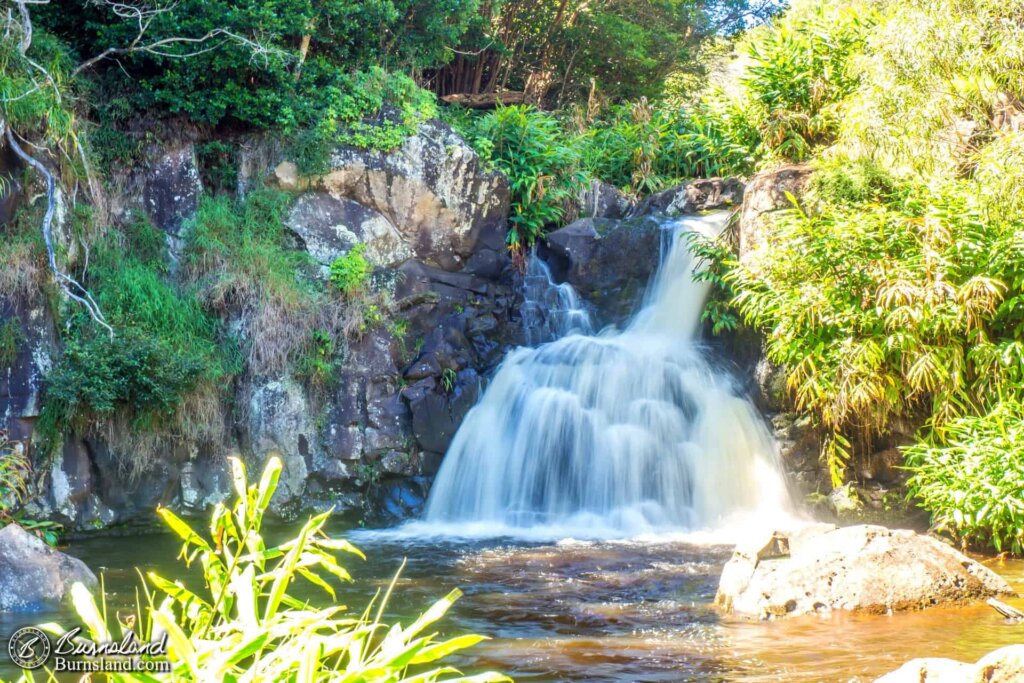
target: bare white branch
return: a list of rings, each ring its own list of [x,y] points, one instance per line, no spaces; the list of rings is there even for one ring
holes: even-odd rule
[[[114,333],[112,328],[106,321],[98,305],[88,291],[72,277],[60,270],[57,264],[52,234],[52,224],[56,206],[56,182],[54,176],[44,164],[24,151],[11,127],[1,120],[9,146],[16,155],[28,164],[45,179],[47,191],[47,207],[43,217],[42,230],[50,268],[56,282],[68,297],[84,306],[92,319],[106,329],[112,337]]]

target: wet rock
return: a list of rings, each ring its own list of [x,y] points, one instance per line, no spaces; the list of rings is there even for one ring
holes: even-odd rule
[[[743,183],[737,179],[713,179],[693,181],[648,198],[632,210],[629,218],[618,220],[607,218],[583,218],[547,235],[538,250],[539,255],[547,262],[556,281],[569,283],[595,308],[601,324],[623,324],[639,306],[649,280],[659,264],[662,242],[662,216],[738,207],[743,195]]]
[[[49,547],[42,541],[16,524],[12,523],[0,530],[0,612],[34,612],[59,606],[74,583],[79,581],[94,591],[98,585],[96,577],[83,562]]]
[[[769,619],[834,610],[861,611],[877,613],[921,608],[1014,593],[1006,581],[990,570],[936,539],[907,530],[892,530],[878,526],[863,525],[840,528],[829,525],[817,525],[790,532],[777,532],[779,536],[785,536],[789,551],[788,557],[763,556],[764,538],[739,546],[724,569],[715,602],[727,612],[758,619]]]
[[[759,173],[748,184],[745,191],[739,233],[739,259],[748,265],[754,257],[754,253],[767,244],[766,234],[771,224],[773,212],[793,207],[786,193],[798,198],[802,194],[812,173],[812,168],[804,165],[790,165]]]
[[[912,660],[896,670],[877,679],[874,683],[1019,683],[1024,680],[1024,645],[1012,645],[991,652],[974,664],[970,664],[944,658],[924,658]]]
[[[633,207],[633,201],[616,187],[610,184],[594,179],[583,187],[579,194],[577,210],[579,218],[606,218],[617,219],[625,217]]]

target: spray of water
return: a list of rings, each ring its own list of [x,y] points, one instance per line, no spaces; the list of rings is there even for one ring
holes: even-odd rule
[[[764,521],[784,514],[789,504],[774,442],[752,404],[738,393],[731,378],[708,365],[696,340],[707,286],[692,279],[694,264],[681,235],[689,230],[716,235],[725,226],[727,214],[683,218],[665,225],[662,261],[641,309],[625,329],[593,333],[590,318],[569,285],[555,285],[541,262],[533,263],[527,277],[525,316],[538,338],[557,336],[554,341],[512,351],[456,434],[432,488],[419,533],[426,527],[457,535],[486,536],[617,538],[717,528],[746,518]]]

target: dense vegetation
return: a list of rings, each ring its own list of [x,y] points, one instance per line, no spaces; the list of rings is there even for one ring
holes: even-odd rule
[[[1020,419],[1024,413],[1024,216],[1020,202],[1024,57],[1019,53],[1022,3],[862,1],[798,4],[772,27],[756,30],[749,40],[750,60],[741,79],[741,105],[759,132],[758,165],[810,160],[815,171],[806,194],[769,227],[766,247],[719,266],[723,288],[745,321],[767,332],[768,357],[785,368],[796,406],[814,417],[826,432],[824,454],[836,483],[843,481],[850,458],[878,447],[891,432],[921,427],[906,452],[912,494],[933,513],[936,525],[968,543],[1021,552],[1024,547],[1024,492],[1021,481]]]

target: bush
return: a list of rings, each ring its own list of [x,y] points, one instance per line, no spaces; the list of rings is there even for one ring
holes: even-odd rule
[[[922,419],[937,427],[980,406],[986,406],[998,387],[1021,387],[1024,374],[1017,362],[1022,350],[1017,333],[1021,321],[1019,265],[1000,254],[1010,252],[1023,223],[986,217],[968,188],[956,183],[939,188],[916,186],[896,190],[890,179],[865,186],[859,175],[852,179],[819,181],[818,188],[838,187],[845,197],[823,197],[816,210],[805,212],[796,209],[780,214],[766,237],[772,247],[742,265],[734,263],[728,278],[737,293],[734,301],[747,322],[770,332],[766,345],[769,358],[788,369],[788,383],[799,409],[812,412],[832,435],[825,449],[835,482],[840,482],[851,438],[870,448],[873,438],[885,433],[899,417]],[[875,195],[875,201],[847,204],[849,193]]]
[[[295,537],[279,545],[267,546],[261,526],[282,469],[280,459],[270,458],[259,484],[248,486],[242,462],[232,458],[233,478],[238,499],[230,509],[219,503],[213,512],[209,537],[204,537],[165,507],[157,511],[165,524],[184,540],[181,556],[189,567],[198,559],[203,575],[203,590],[192,591],[183,581],[174,581],[149,571],[141,591],[147,600],[130,616],[108,611],[103,594],[98,602],[81,583],[72,587],[73,608],[95,642],[132,638],[149,643],[159,631],[167,634],[171,679],[178,681],[234,680],[244,678],[272,681],[461,681],[481,683],[511,680],[492,671],[465,679],[453,668],[434,664],[485,639],[478,635],[462,635],[443,641],[430,629],[462,593],[455,589],[409,625],[383,623],[382,617],[399,577],[359,613],[337,605],[333,582],[352,580],[337,558],[339,551],[363,558],[362,553],[345,540],[329,537],[324,531],[330,512],[311,517]],[[296,584],[305,584],[320,591],[328,606],[318,608],[316,600],[298,599],[291,592]],[[108,674],[111,682],[153,680],[146,674]],[[49,625],[43,627],[61,635],[60,627]]]
[[[969,415],[952,421],[931,439],[915,444],[903,450],[912,475],[908,483],[910,494],[932,514],[933,523],[941,530],[947,531],[966,545],[981,549],[988,547],[1024,556],[1024,405],[1015,401],[999,401],[991,411],[983,415]]]
[[[214,30],[223,32],[204,42],[170,43],[155,52],[138,51],[101,62],[88,72],[96,75],[110,98],[123,97],[137,110],[150,109],[188,117],[192,122],[211,126],[258,128],[294,133],[331,117],[339,95],[352,104],[375,96],[361,91],[373,86],[357,73],[385,63],[400,73],[444,63],[452,54],[446,48],[456,41],[477,11],[476,1],[462,0],[432,3],[414,1],[354,3],[341,0],[265,0],[258,2],[231,0],[182,0],[151,16],[143,43],[176,37],[197,41]],[[69,0],[56,6],[32,8],[37,25],[64,39],[85,59],[111,47],[128,46],[139,31],[137,23],[86,0]],[[354,121],[374,112],[362,108]],[[304,39],[308,50],[300,52]]]
[[[849,64],[863,47],[868,33],[875,21],[875,14],[863,3],[853,8],[819,2],[806,9],[796,7],[775,25],[748,42],[750,63],[741,82],[750,103],[748,110],[760,134],[762,155],[792,162],[806,160],[815,148],[833,142],[839,130],[840,114],[844,101],[858,85],[858,79]]]
[[[482,116],[458,119],[462,134],[491,165],[504,173],[509,178],[511,193],[511,213],[508,243],[515,251],[531,246],[547,227],[560,222],[584,181],[580,166],[579,151],[572,137],[566,135],[559,120],[553,115],[528,106],[500,107]]]
[[[371,270],[371,266],[364,256],[366,246],[363,242],[354,245],[347,253],[335,259],[330,266],[330,282],[347,296],[353,296],[366,288]]]

